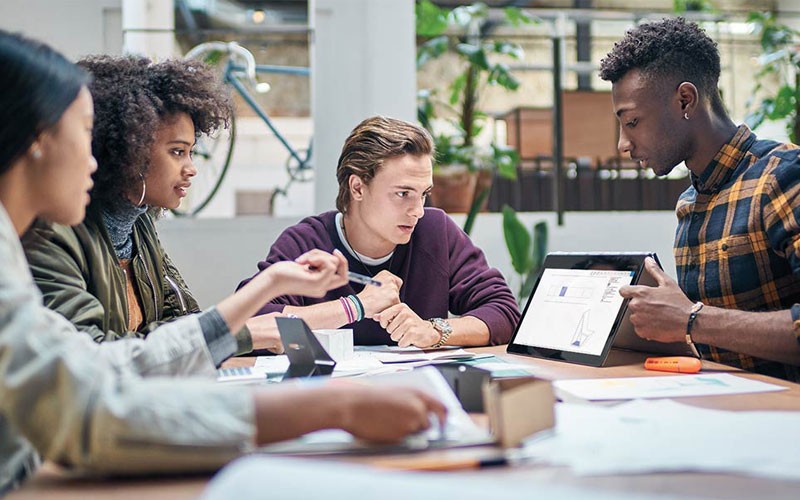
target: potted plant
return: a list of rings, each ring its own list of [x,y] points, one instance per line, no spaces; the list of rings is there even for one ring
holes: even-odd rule
[[[437,149],[437,165],[434,172],[434,188],[431,198],[433,204],[450,212],[465,212],[480,198],[486,199],[494,169],[507,178],[515,178],[520,155],[513,149],[499,144],[480,145],[475,140],[486,125],[487,115],[479,106],[482,93],[487,87],[496,86],[512,91],[519,87],[519,81],[513,76],[504,60],[522,58],[522,50],[519,44],[488,38],[489,32],[497,23],[490,20],[490,10],[484,3],[477,3],[448,10],[440,8],[428,0],[419,0],[416,5],[417,35],[427,40],[418,47],[416,67],[420,68],[430,61],[450,54],[458,63],[457,75],[446,87],[447,99],[439,99],[438,90],[423,89],[419,94],[418,119],[433,135]],[[519,9],[510,7],[504,10],[504,21],[515,26],[534,21]],[[433,120],[440,116],[449,126],[446,132],[436,131]]]
[[[788,134],[792,142],[796,143],[800,138],[800,32],[787,26],[778,24],[772,14],[754,12],[749,14],[747,21],[756,26],[763,52],[759,59],[761,69],[756,75],[756,85],[747,106],[750,110],[755,99],[761,99],[744,120],[752,130],[766,120],[786,120]]]

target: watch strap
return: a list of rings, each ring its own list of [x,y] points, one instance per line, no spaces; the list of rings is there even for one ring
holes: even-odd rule
[[[693,325],[699,313],[704,306],[704,302],[698,301],[693,304],[690,310],[690,314],[688,319],[685,338],[687,344],[694,345],[694,342],[691,335]]]
[[[435,330],[440,334],[439,340],[430,347],[437,348],[444,346],[449,338],[449,337],[452,332],[452,328],[447,320],[440,318],[431,318],[429,321],[432,325]]]

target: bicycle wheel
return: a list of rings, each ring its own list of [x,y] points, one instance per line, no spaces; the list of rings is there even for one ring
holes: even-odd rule
[[[195,216],[209,204],[221,186],[231,162],[236,138],[236,123],[235,116],[231,115],[229,128],[216,131],[212,136],[202,136],[198,138],[194,151],[193,161],[197,171],[197,175],[191,179],[192,184],[180,206],[172,211],[176,216]]]
[[[314,171],[312,163],[312,144],[310,141],[308,147],[304,149],[297,149],[296,154],[302,161],[298,161],[294,156],[291,155],[287,158],[285,166],[288,175],[292,182],[309,182],[314,180]]]

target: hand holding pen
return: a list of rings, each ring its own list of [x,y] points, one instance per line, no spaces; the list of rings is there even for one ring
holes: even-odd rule
[[[368,276],[360,274],[353,272],[348,272],[348,280],[352,282],[361,284],[366,285],[370,285],[379,287],[382,286],[382,283]]]

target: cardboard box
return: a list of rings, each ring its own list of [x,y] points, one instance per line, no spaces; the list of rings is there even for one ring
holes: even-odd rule
[[[522,377],[491,379],[485,380],[482,389],[485,411],[488,415],[492,434],[502,447],[516,447],[527,437],[537,432],[554,427],[555,420],[554,411],[555,398],[551,382],[534,377]]]

